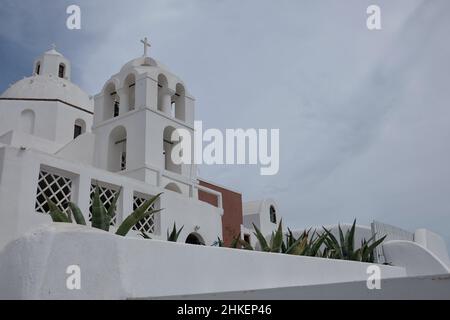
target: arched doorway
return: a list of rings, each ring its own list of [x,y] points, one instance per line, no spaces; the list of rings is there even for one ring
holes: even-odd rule
[[[200,245],[205,245],[205,243],[202,237],[197,233],[190,233],[186,239],[185,243],[187,244]]]
[[[174,183],[170,183],[166,185],[165,188],[166,189],[177,193],[182,194],[182,192],[180,188]]]

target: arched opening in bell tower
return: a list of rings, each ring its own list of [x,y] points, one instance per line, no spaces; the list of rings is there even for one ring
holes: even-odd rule
[[[134,110],[135,108],[135,88],[136,78],[134,74],[131,74],[126,77],[124,84],[124,92],[126,96],[127,107],[128,111]]]
[[[166,113],[170,113],[171,105],[171,96],[169,93],[168,85],[168,81],[166,77],[162,74],[161,73],[158,77],[158,95],[157,106],[158,110]]]
[[[180,120],[185,121],[186,116],[185,103],[185,89],[183,85],[179,83],[179,84],[176,85],[176,92],[173,98],[175,111],[174,109],[174,116],[175,118]]]
[[[116,172],[123,171],[127,169],[127,134],[126,130],[123,126],[119,126],[112,130],[109,137],[108,155],[108,170],[112,172]]]
[[[165,170],[180,174],[181,174],[181,164],[175,164],[172,158],[172,152],[175,146],[180,142],[179,137],[177,140],[176,128],[169,126],[164,129],[163,138],[163,150]]]
[[[105,89],[104,92],[104,101],[103,120],[106,120],[119,116],[120,97],[119,96],[117,92],[116,87],[114,83],[109,83]]]

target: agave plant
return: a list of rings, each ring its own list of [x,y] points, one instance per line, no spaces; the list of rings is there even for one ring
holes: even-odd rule
[[[257,226],[253,224],[256,233],[254,233],[258,240],[262,251],[295,255],[329,258],[367,262],[374,262],[374,249],[383,242],[386,236],[376,241],[374,236],[368,240],[363,239],[359,248],[355,248],[355,244],[356,218],[351,228],[344,233],[339,224],[338,228],[339,232],[339,240],[327,229],[323,227],[324,232],[319,233],[315,230],[311,235],[311,229],[304,231],[297,239],[289,228],[284,241],[282,227],[282,221],[280,221],[276,231],[272,233],[269,243]],[[235,236],[230,246],[232,248],[239,248],[249,250],[254,250],[253,247],[239,236]],[[220,238],[212,245],[223,246],[223,241]]]
[[[355,241],[356,219],[355,219],[351,228],[344,234],[339,224],[338,226],[339,236],[339,240],[328,230],[323,226],[326,235],[325,242],[326,248],[324,251],[324,256],[330,258],[348,260],[367,262],[374,262],[374,257],[373,252],[375,248],[383,242],[386,236],[383,237],[376,241],[374,236],[368,240],[364,239],[363,240],[360,248],[355,249]]]
[[[92,227],[100,229],[105,231],[109,231],[109,228],[111,224],[112,219],[116,216],[116,205],[121,192],[121,188],[116,192],[114,197],[107,211],[105,207],[100,198],[98,184],[95,189],[92,201]],[[76,206],[76,205],[72,203],[72,206]]]
[[[169,235],[169,230],[167,230],[167,241],[173,242],[177,242],[180,234],[184,227],[183,225],[177,232],[176,222],[175,224],[174,222],[173,228],[170,234]]]
[[[117,191],[107,211],[101,200],[99,194],[99,187],[96,186],[93,197],[91,226],[105,231],[109,231],[110,224],[116,213],[116,206],[121,190]],[[124,236],[129,232],[134,225],[143,219],[162,210],[149,209],[161,195],[161,193],[146,201],[123,221],[116,232],[117,235]],[[72,214],[76,223],[82,225],[86,225],[86,222],[82,213],[78,206],[72,202],[68,202],[68,212],[66,213],[60,210],[57,205],[48,198],[45,198],[49,207],[49,213],[53,221],[54,222],[73,223]]]
[[[364,239],[362,240],[361,244],[360,253],[361,257],[360,261],[372,263],[375,262],[375,257],[374,252],[375,248],[379,245],[385,240],[386,236],[383,237],[376,241],[372,243],[370,243],[374,240],[374,236],[368,240]]]
[[[255,233],[254,233],[258,240],[261,247],[261,250],[265,252],[272,252],[277,253],[281,252],[283,243],[283,242],[282,220],[281,219],[276,232],[272,232],[271,238],[269,242],[269,244],[266,239],[259,229],[257,227],[254,223],[253,226],[255,230]]]
[[[314,256],[320,256],[321,254],[320,249],[325,240],[326,234],[318,235],[315,230],[311,236],[310,235],[311,229],[303,232],[297,240],[290,229],[288,229],[288,233],[286,235],[286,243],[283,243],[281,249],[283,253],[295,255]]]

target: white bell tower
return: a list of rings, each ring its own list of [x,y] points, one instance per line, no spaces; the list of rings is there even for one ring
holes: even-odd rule
[[[195,105],[194,98],[188,94],[182,81],[158,62],[147,56],[150,45],[147,38],[141,41],[144,46],[144,55],[125,64],[120,71],[108,80],[99,94],[95,96],[95,106],[93,131],[96,135],[95,150],[95,165],[100,168],[115,172],[184,194],[192,194],[196,180],[196,166],[192,164],[175,165],[170,156],[172,148],[179,142],[172,139],[172,133],[179,128],[189,130],[193,141],[194,125],[194,111]]]
[[[52,48],[46,52],[35,61],[33,75],[51,76],[60,78],[65,79],[70,81],[71,75],[71,68],[70,61],[63,56],[63,55],[56,51],[56,46],[52,43]]]

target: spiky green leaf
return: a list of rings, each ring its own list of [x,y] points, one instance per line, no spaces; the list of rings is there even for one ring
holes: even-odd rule
[[[117,202],[120,196],[120,195],[122,188],[121,188],[117,191],[116,191],[115,195],[107,211],[107,215],[110,221],[115,217],[116,213]]]
[[[125,236],[131,229],[137,223],[143,219],[151,215],[161,211],[162,209],[157,210],[149,209],[159,198],[161,193],[147,200],[124,220],[119,227],[116,232],[117,235]]]
[[[267,252],[271,251],[271,249],[262,233],[261,232],[254,223],[253,226],[255,230],[255,233],[254,233],[258,240],[261,247],[261,250]]]
[[[69,202],[68,204],[70,212],[71,212],[74,217],[76,223],[80,225],[86,225],[86,222],[84,217],[81,211],[78,206],[74,203],[73,202]]]
[[[46,201],[49,208],[49,213],[51,217],[53,222],[70,223],[69,219],[65,213],[61,211],[55,203],[47,197],[45,196]]]
[[[100,186],[96,185],[93,196],[92,203],[92,227],[100,229],[105,231],[109,231],[110,221],[103,203],[101,201],[99,193],[99,187]]]
[[[281,251],[281,247],[283,240],[282,221],[281,219],[280,221],[277,230],[273,235],[272,240],[270,251],[273,252],[279,252]]]

